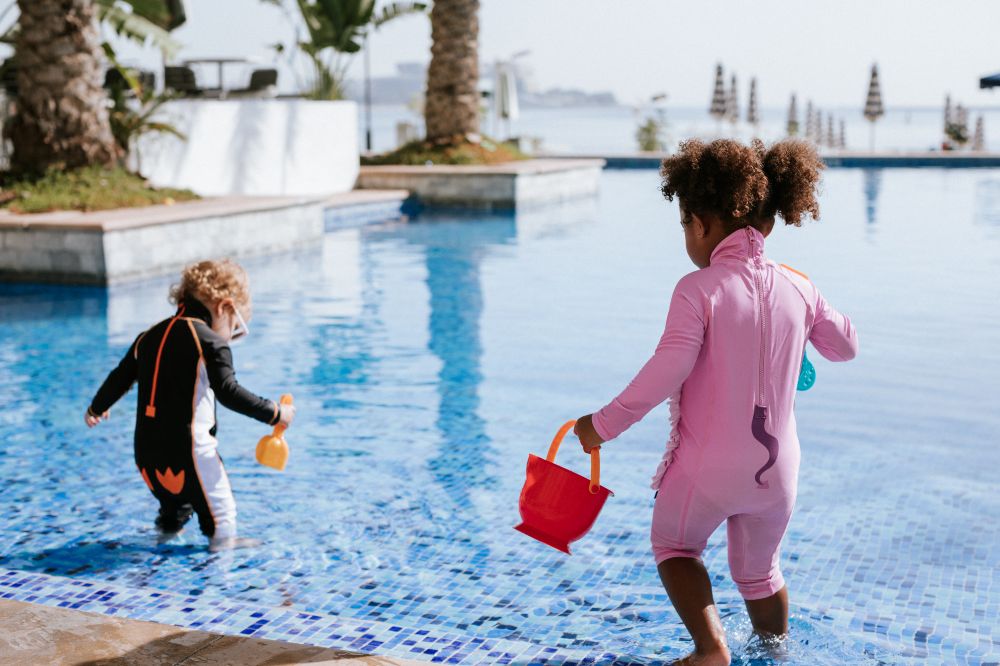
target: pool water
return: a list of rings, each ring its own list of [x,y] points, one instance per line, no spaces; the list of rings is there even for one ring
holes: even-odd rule
[[[82,414],[98,385],[139,331],[169,314],[168,279],[106,289],[0,284],[0,567],[172,595],[193,605],[223,598],[263,609],[282,607],[385,627],[437,632],[459,644],[508,646],[494,658],[453,650],[451,662],[564,663],[658,663],[683,655],[691,646],[659,583],[647,542],[653,495],[648,486],[668,435],[665,405],[603,450],[602,481],[615,492],[592,531],[566,556],[513,530],[527,454],[543,453],[560,423],[601,406],[628,382],[658,341],[673,284],[693,268],[686,257],[676,207],[660,199],[655,171],[605,171],[598,199],[513,215],[427,212],[410,221],[331,231],[320,248],[248,262],[255,302],[250,337],[233,351],[241,383],[265,395],[293,392],[300,414],[287,434],[292,456],[283,474],[255,464],[254,444],[269,428],[221,409],[219,440],[237,497],[241,534],[264,539],[262,547],[210,556],[193,523],[180,542],[156,547],[152,527],[156,506],[132,464],[133,391],[113,411],[111,420],[88,432]],[[830,170],[825,178],[822,222],[773,232],[767,254],[810,275],[832,304],[853,317],[862,351],[853,363],[834,365],[813,354],[818,382],[797,400],[802,466],[798,504],[781,555],[793,605],[792,638],[778,651],[755,644],[726,564],[724,528],[715,534],[705,554],[737,664],[982,664],[1000,662],[1000,441],[1000,171]],[[584,473],[588,460],[568,437],[557,461]],[[393,656],[432,659],[407,644],[378,641],[376,651]],[[340,647],[338,640],[316,634],[307,641]]]

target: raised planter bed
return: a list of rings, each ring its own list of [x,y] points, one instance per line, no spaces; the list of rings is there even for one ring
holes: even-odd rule
[[[366,166],[361,168],[357,184],[360,189],[408,189],[420,204],[432,206],[478,208],[483,209],[517,209],[592,196],[597,193],[600,173],[605,164],[603,159],[536,159],[486,166],[475,165],[465,166],[436,165],[422,166]]]
[[[407,192],[350,192],[330,197],[225,197],[178,204],[85,213],[66,211],[28,215],[0,212],[0,279],[85,284],[111,284],[174,272],[189,263],[206,258],[227,256],[235,258],[280,252],[319,241],[325,232],[327,216],[341,209],[356,217],[374,210],[382,220],[398,215]]]

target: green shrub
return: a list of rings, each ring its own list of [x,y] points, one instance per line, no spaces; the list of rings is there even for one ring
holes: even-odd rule
[[[36,213],[60,210],[92,211],[175,203],[199,198],[190,190],[162,189],[153,187],[145,179],[121,168],[109,169],[97,167],[88,167],[72,171],[50,170],[39,179],[12,179],[8,176],[4,177],[0,191],[0,205],[14,213]]]

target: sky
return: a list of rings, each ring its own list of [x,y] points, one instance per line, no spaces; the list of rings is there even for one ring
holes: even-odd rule
[[[979,91],[978,77],[1000,71],[1000,0],[723,0],[480,0],[480,55],[485,62],[526,50],[531,52],[521,60],[530,67],[539,88],[572,87],[593,91],[611,90],[623,104],[641,103],[657,93],[667,93],[670,105],[690,107],[707,106],[710,100],[716,62],[738,77],[741,95],[748,89],[749,77],[756,77],[761,106],[785,107],[792,92],[825,107],[846,107],[864,104],[871,64],[878,62],[885,106],[942,106],[945,94],[971,107],[1000,106],[1000,92]],[[270,45],[293,34],[288,18],[281,11],[258,0],[187,0],[188,23],[173,33],[184,45],[180,59],[201,56],[256,56],[265,64],[276,60]],[[430,20],[425,16],[407,16],[384,26],[371,39],[372,70],[374,75],[393,74],[397,62],[430,60]],[[157,54],[120,44],[120,55],[130,62],[160,67]],[[282,88],[294,88],[292,72],[282,66]],[[352,75],[361,76],[361,57],[352,63]]]

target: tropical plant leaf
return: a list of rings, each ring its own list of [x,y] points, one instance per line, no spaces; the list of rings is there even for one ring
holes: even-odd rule
[[[181,48],[181,44],[176,40],[164,29],[147,19],[135,13],[128,11],[113,0],[96,0],[100,20],[105,21],[119,34],[142,43],[150,42],[160,49],[167,58],[173,58]]]
[[[11,27],[0,36],[0,43],[9,45],[10,46],[15,46],[18,33],[19,33],[19,23],[15,22]]]
[[[17,19],[0,35],[0,43],[14,45],[19,26]],[[8,14],[18,9],[16,1],[11,1],[0,13],[0,23],[6,20]]]
[[[167,123],[157,122],[150,122],[145,124],[146,130],[150,132],[157,132],[171,135],[183,140],[187,140],[187,136],[175,127]]]
[[[419,13],[426,13],[428,6],[426,3],[414,2],[393,2],[383,7],[380,13],[371,20],[371,24],[376,28],[394,19],[405,15]]]
[[[178,27],[186,21],[186,15],[181,0],[121,0],[132,8],[132,12],[150,21],[159,27],[169,31]]]
[[[360,52],[371,29],[405,14],[426,12],[427,2],[392,2],[376,15],[376,0],[295,0],[308,34],[308,40],[300,40],[298,46],[313,64],[315,72],[308,95],[312,99],[340,99],[344,97],[344,79],[348,63],[345,58],[339,58],[337,54],[350,55]],[[280,0],[261,0],[273,4],[280,4]]]
[[[142,95],[142,85],[135,71],[121,65],[112,46],[107,42],[103,42],[101,45],[103,52],[113,67],[120,73],[129,89],[133,91],[136,95]]]

